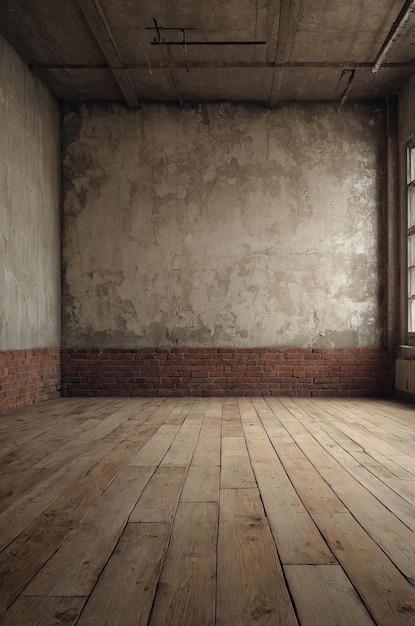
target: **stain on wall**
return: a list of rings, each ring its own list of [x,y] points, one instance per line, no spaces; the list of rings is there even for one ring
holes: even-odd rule
[[[60,346],[60,129],[59,106],[41,82],[33,76],[27,66],[6,41],[0,35],[0,291],[0,351]]]
[[[380,347],[384,340],[385,312],[383,289],[385,277],[384,232],[384,113],[381,103],[348,105],[341,109],[325,104],[297,104],[270,111],[257,106],[221,104],[179,108],[163,105],[149,105],[138,111],[129,111],[118,105],[87,105],[65,110],[63,118],[64,215],[63,268],[63,344],[67,347],[125,348],[191,346],[278,347]]]

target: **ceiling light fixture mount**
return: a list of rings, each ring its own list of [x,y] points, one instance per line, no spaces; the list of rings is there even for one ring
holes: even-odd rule
[[[156,31],[157,35],[153,39],[150,45],[181,46],[186,50],[188,45],[195,46],[195,45],[200,46],[213,45],[217,46],[228,45],[265,45],[267,41],[188,41],[186,37],[186,32],[192,30],[196,30],[195,28],[187,27],[164,27],[159,24],[155,18],[153,18],[154,26],[152,27],[146,27],[146,30],[151,30]],[[183,35],[181,41],[167,41],[162,36],[162,31],[170,31],[179,32]]]

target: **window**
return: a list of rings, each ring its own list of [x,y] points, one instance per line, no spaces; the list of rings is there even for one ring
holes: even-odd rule
[[[415,335],[415,140],[407,148],[407,165],[406,188],[407,214],[407,278],[408,300],[408,333]]]

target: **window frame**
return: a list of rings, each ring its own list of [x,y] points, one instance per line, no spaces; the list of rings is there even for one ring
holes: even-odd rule
[[[404,144],[405,152],[405,239],[405,296],[407,345],[415,346],[415,130]],[[411,240],[413,246],[408,245]]]

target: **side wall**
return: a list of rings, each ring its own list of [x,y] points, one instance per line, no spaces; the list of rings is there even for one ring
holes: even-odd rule
[[[6,412],[45,399],[56,397],[59,389],[60,305],[60,133],[59,107],[43,85],[32,75],[26,65],[5,40],[0,38],[0,259],[0,412]]]
[[[314,104],[289,106],[271,111],[256,106],[208,105],[183,109],[159,105],[132,112],[115,105],[94,105],[66,111],[63,120],[64,166],[64,220],[63,378],[65,393],[141,393],[144,389],[182,393],[243,393],[241,379],[250,375],[254,387],[274,393],[341,393],[380,392],[391,387],[391,362],[382,350],[385,342],[385,113],[381,103],[342,107]],[[286,350],[300,348],[298,360],[313,361],[313,367],[293,373]],[[149,361],[163,359],[166,350],[171,367],[182,374],[173,382],[168,371]],[[370,357],[384,364],[381,375],[368,373]],[[250,354],[251,365],[262,373],[259,381],[245,364],[244,354]],[[182,367],[188,350],[196,352],[191,369]],[[117,353],[130,375],[118,376],[121,363],[109,355]],[[349,358],[354,366],[340,382],[340,368],[350,368]],[[272,352],[266,368],[261,361],[264,350]],[[87,360],[90,369],[80,381]]]

